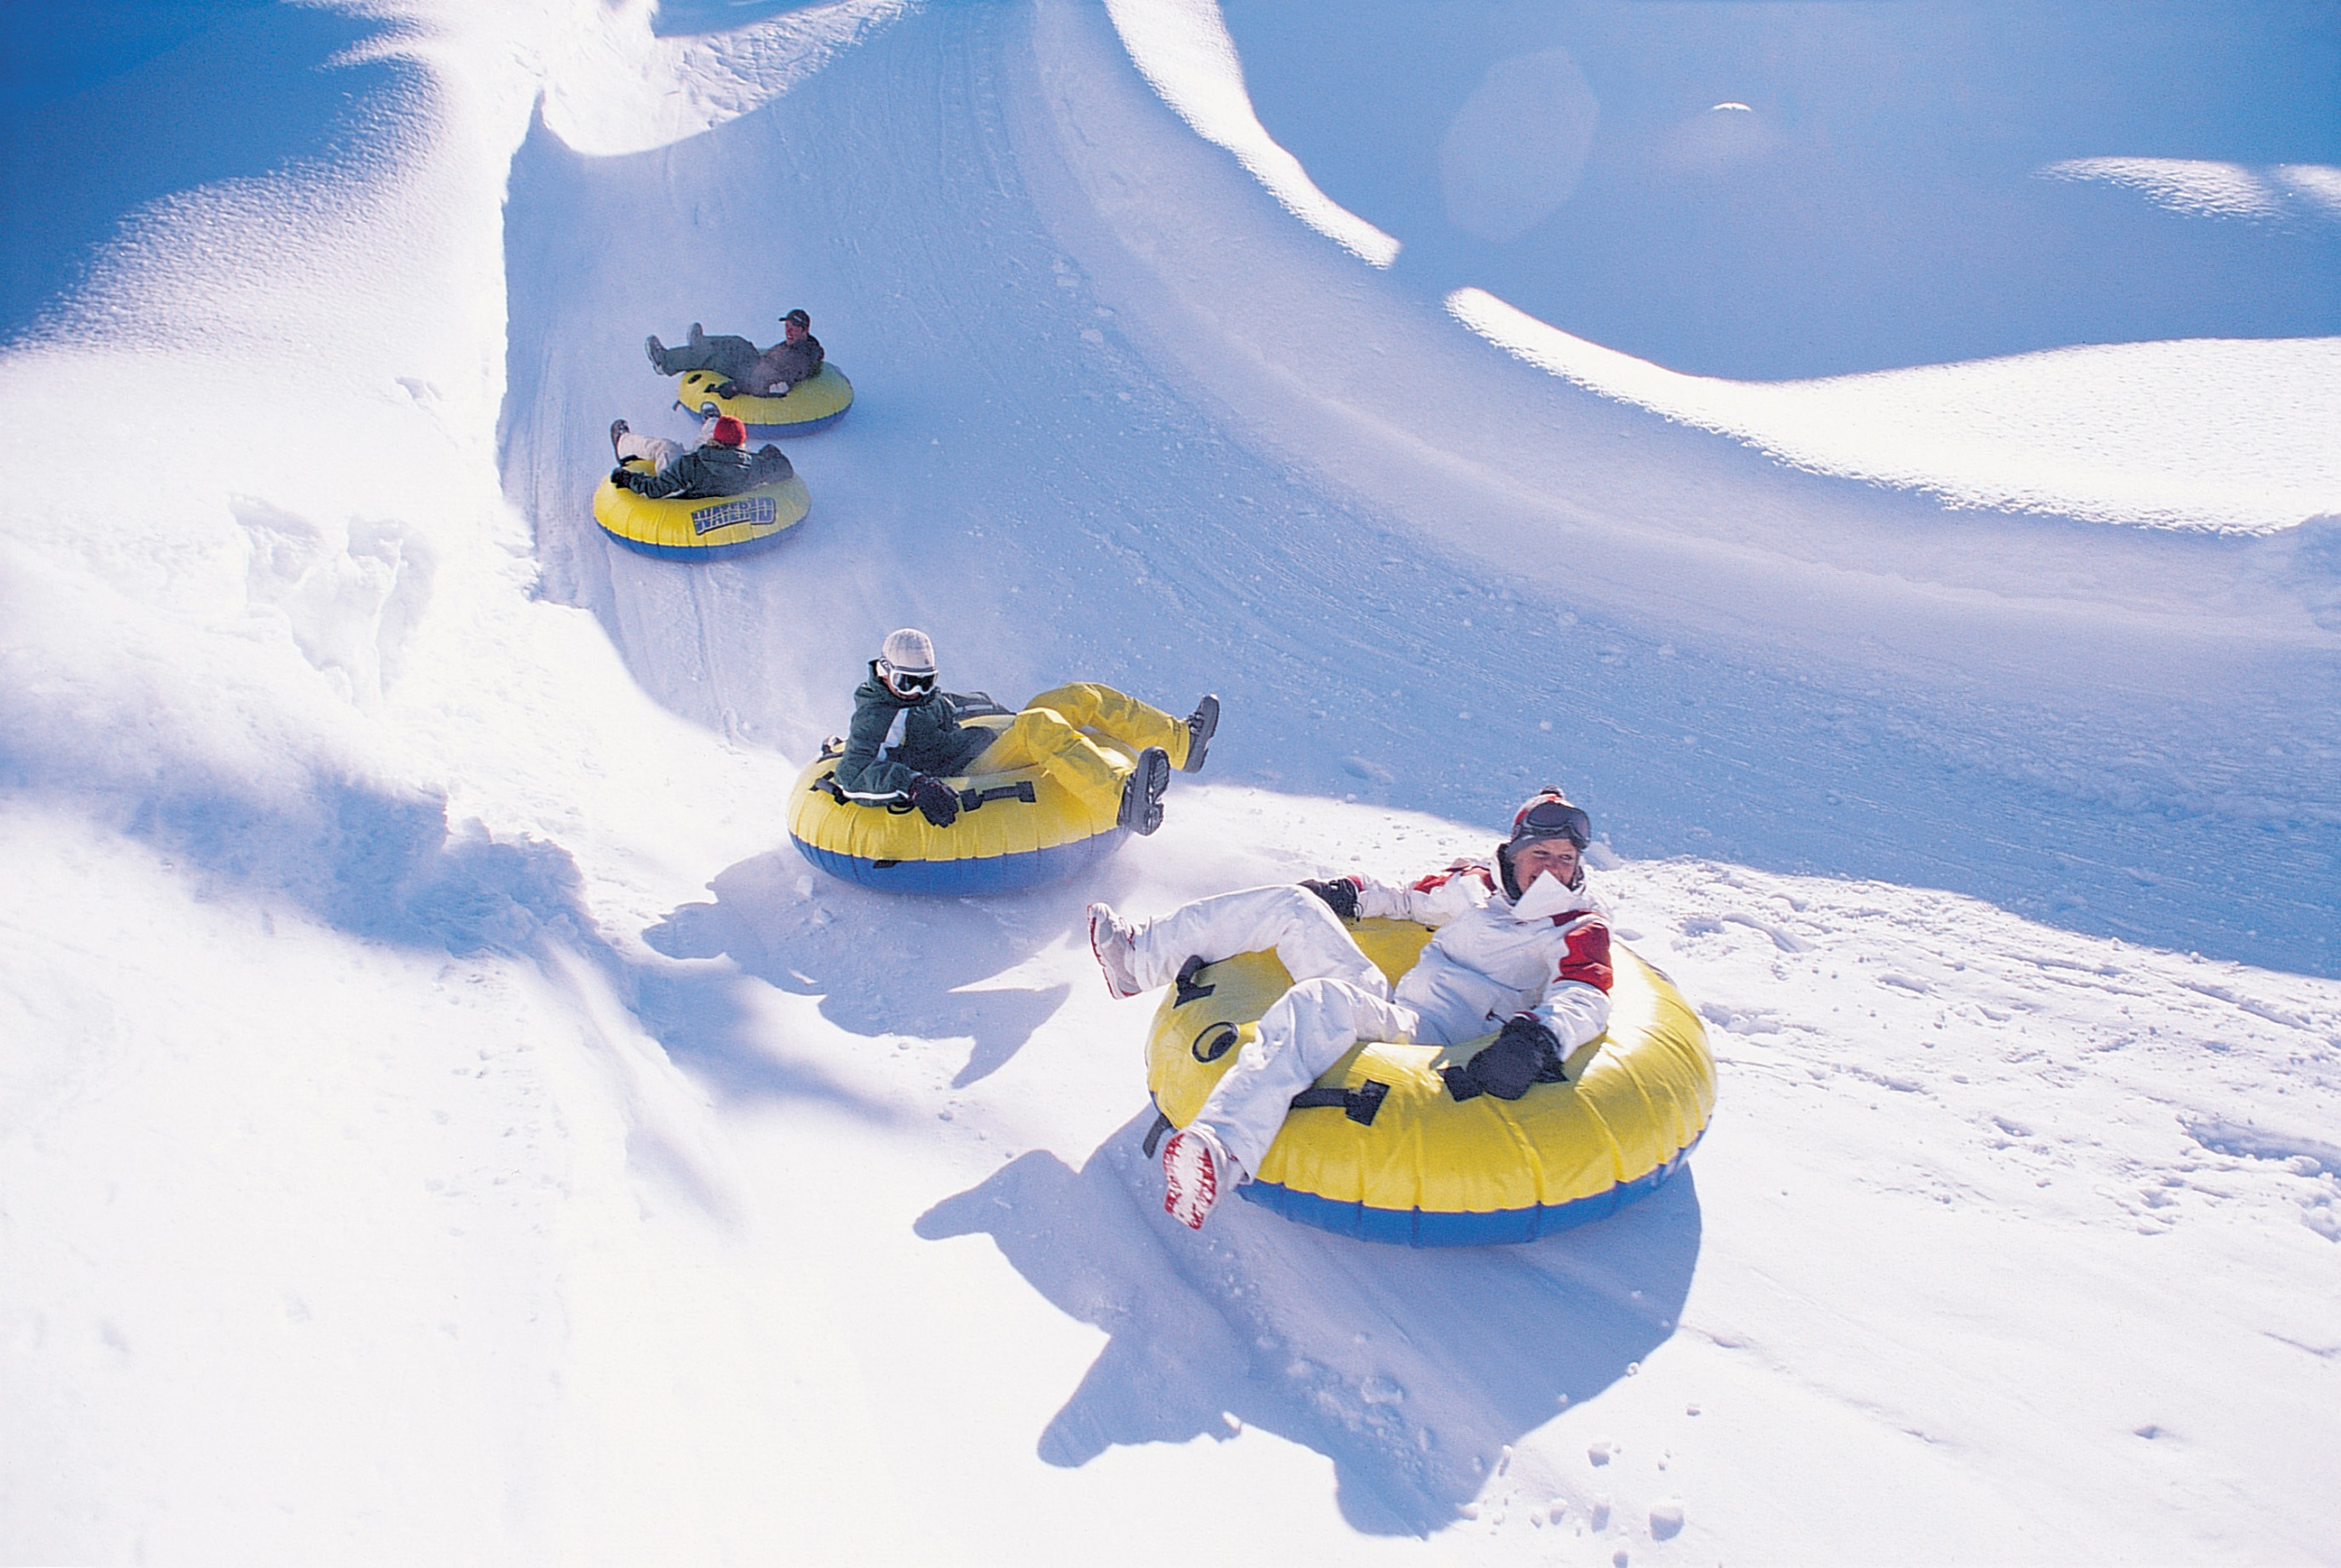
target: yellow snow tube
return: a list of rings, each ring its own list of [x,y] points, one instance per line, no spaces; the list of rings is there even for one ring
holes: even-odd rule
[[[1570,1056],[1566,1083],[1536,1085],[1519,1101],[1451,1098],[1437,1068],[1473,1056],[1492,1036],[1449,1048],[1363,1041],[1318,1080],[1316,1093],[1332,1104],[1294,1110],[1242,1195],[1299,1222],[1362,1238],[1425,1246],[1521,1242],[1603,1217],[1655,1188],[1679,1168],[1707,1126],[1715,1099],[1715,1067],[1699,1018],[1662,973],[1617,945],[1609,1031]],[[1163,1000],[1147,1044],[1147,1084],[1164,1121],[1184,1127],[1239,1053],[1257,1040],[1257,1019],[1292,983],[1274,952],[1252,952],[1204,967]],[[1414,922],[1365,918],[1350,928],[1360,945],[1393,983],[1417,960],[1432,931]]]
[[[905,803],[900,810],[848,803],[834,794],[830,779],[843,744],[833,739],[798,777],[787,821],[791,840],[810,863],[845,880],[881,890],[944,895],[1006,893],[1064,881],[1102,861],[1128,833],[1118,824],[1118,803],[1101,806],[1084,802],[1036,766],[944,780],[961,796],[961,812],[950,828],[936,828]],[[1135,765],[1135,754],[1117,740],[1087,731],[1124,778]],[[999,708],[964,723],[998,732],[1015,716]]]
[[[633,550],[670,559],[701,560],[743,554],[766,548],[787,530],[802,521],[809,512],[809,494],[802,478],[791,472],[788,476],[735,495],[711,499],[649,499],[604,476],[593,498],[593,516],[605,532]],[[652,465],[640,460],[629,460],[628,466],[647,473]]]
[[[699,370],[686,372],[677,380],[676,405],[698,417],[727,415],[743,419],[752,437],[778,437],[806,433],[834,425],[852,403],[855,391],[844,374],[826,361],[815,375],[792,387],[785,397],[717,397],[713,390],[728,379],[716,372]]]

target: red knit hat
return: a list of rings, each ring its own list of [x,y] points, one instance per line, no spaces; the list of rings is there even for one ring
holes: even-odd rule
[[[713,443],[735,447],[744,447],[747,438],[746,426],[736,417],[726,415],[715,419],[709,438]]]

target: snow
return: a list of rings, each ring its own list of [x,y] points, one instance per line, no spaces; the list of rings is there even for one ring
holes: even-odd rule
[[[2063,160],[2042,171],[2053,178],[2093,180],[2137,190],[2160,205],[2186,214],[2252,219],[2306,219],[2341,215],[2341,169],[2317,165],[2288,165],[2260,169],[2204,160],[2129,157],[2098,157]]]
[[[558,29],[543,41],[545,83],[542,111],[546,124],[572,149],[598,157],[647,152],[696,136],[753,111],[812,75],[840,52],[892,23],[909,9],[909,0],[834,0],[704,36],[641,39],[642,27],[655,16],[640,5],[605,10],[593,26]]]
[[[2317,7],[2027,12],[1988,5],[1662,7],[1522,20],[1513,7],[1046,0],[1020,6],[370,2],[65,12],[29,33],[11,88],[2,405],[25,457],[0,537],[0,1555],[10,1561],[1701,1562],[1719,1561],[2317,1561],[2330,1558],[2341,1447],[2341,417],[2328,82],[2341,42]],[[1527,1248],[1419,1253],[1347,1243],[1232,1202],[1192,1236],[1161,1214],[1139,1060],[1147,1005],[1107,997],[1081,936],[1090,898],[1144,914],[1224,887],[1358,868],[1395,877],[1478,851],[1516,799],[1553,780],[1589,803],[1617,929],[1699,1006],[1722,1067],[1717,1120],[1683,1177],[1612,1219]],[[1208,688],[1228,704],[1211,767],[1092,881],[999,901],[892,901],[818,877],[784,843],[781,802],[882,633],[932,629],[950,681],[1010,696],[1090,675],[1180,709]],[[697,320],[754,334],[800,303],[861,394],[848,419],[791,447],[815,499],[808,525],[765,557],[690,567],[618,551],[585,512],[611,417],[685,435],[639,346]],[[1908,309],[1895,264],[1975,284]],[[1740,225],[1719,248],[1671,224],[1702,202]],[[1641,274],[1587,262],[1605,234],[1640,248]]]
[[[1107,9],[1134,63],[1147,81],[1200,136],[1229,150],[1294,216],[1372,265],[1387,268],[1396,257],[1399,242],[1324,197],[1297,160],[1269,136],[1253,112],[1235,48],[1215,0],[1106,0]]]
[[[1745,383],[1684,375],[1567,334],[1478,289],[1462,289],[1448,300],[1457,319],[1529,364],[1685,423],[1733,435],[1793,466],[1935,492],[1952,506],[2072,516],[2110,523],[2275,535],[2329,509],[2341,491],[2341,340],[2206,340],[2077,346],[2001,359],[1783,383]]]

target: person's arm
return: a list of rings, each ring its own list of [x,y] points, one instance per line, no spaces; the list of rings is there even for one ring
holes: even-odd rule
[[[1485,904],[1494,886],[1492,872],[1477,862],[1464,860],[1406,886],[1391,885],[1357,872],[1347,878],[1359,887],[1358,910],[1362,916],[1409,919],[1436,928]]]
[[[774,346],[764,358],[758,372],[764,385],[773,389],[769,395],[786,395],[789,388],[811,378],[819,370],[823,356],[818,342],[808,336],[795,344],[782,344]]]
[[[1361,917],[1360,899],[1362,888],[1362,878],[1353,875],[1331,879],[1303,879],[1298,886],[1319,899],[1342,920],[1350,921]]]
[[[679,495],[701,476],[702,462],[695,449],[664,469],[653,474],[628,474],[627,486],[638,493],[653,500]]]
[[[1570,1054],[1606,1031],[1611,1010],[1610,941],[1607,924],[1597,912],[1582,912],[1561,928],[1566,939],[1553,975],[1534,1007],[1507,1018],[1494,1039],[1465,1062],[1439,1069],[1450,1094],[1459,1102],[1486,1093],[1509,1102],[1521,1098],[1538,1082],[1568,1081],[1564,1064]]]
[[[901,764],[879,758],[897,709],[881,699],[858,699],[843,753],[832,772],[834,782],[856,804],[890,804],[906,798],[913,771]]]
[[[789,379],[788,361],[790,357],[788,345],[784,343],[765,351],[746,374],[739,378],[738,385],[743,395],[772,396],[776,388],[785,390]]]
[[[1553,1033],[1563,1056],[1603,1033],[1609,1022],[1613,975],[1611,951],[1611,934],[1605,919],[1598,913],[1585,912],[1562,928],[1568,942],[1542,996],[1531,1012]]]

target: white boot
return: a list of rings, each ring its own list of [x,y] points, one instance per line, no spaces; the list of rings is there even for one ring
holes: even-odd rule
[[[1199,1229],[1222,1195],[1243,1180],[1243,1171],[1209,1127],[1199,1122],[1173,1134],[1165,1143],[1161,1156],[1166,1184],[1164,1211],[1191,1229]]]
[[[1112,995],[1119,999],[1137,997],[1145,989],[1139,984],[1134,970],[1136,931],[1107,904],[1100,901],[1088,906],[1089,941]]]

